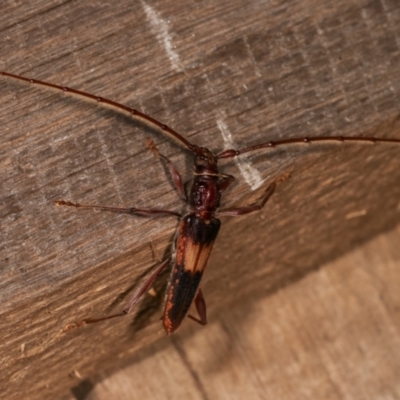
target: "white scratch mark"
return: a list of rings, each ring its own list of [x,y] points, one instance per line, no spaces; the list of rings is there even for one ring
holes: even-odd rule
[[[257,76],[261,78],[262,74],[259,69],[257,65],[257,63],[254,56],[249,44],[245,35],[243,39],[244,40],[245,46],[252,64],[254,69]]]
[[[98,292],[103,290],[108,287],[107,286],[106,284],[102,284],[96,287],[98,288],[95,288],[95,291]]]
[[[78,370],[73,370],[74,375],[79,379],[83,380],[83,377]]]
[[[256,190],[263,184],[263,180],[261,176],[258,171],[254,168],[247,162],[239,158],[235,157],[234,160],[238,167],[241,173],[245,180],[252,190]],[[228,129],[224,121],[220,117],[217,121],[218,128],[220,129],[226,148],[234,148],[234,146],[231,134]]]
[[[150,23],[152,31],[156,36],[158,40],[164,48],[167,54],[173,68],[179,71],[183,69],[180,62],[178,53],[174,49],[172,42],[171,37],[168,30],[168,23],[160,17],[159,13],[154,9],[143,1],[142,0],[142,5],[145,11],[147,17]]]
[[[346,214],[345,219],[349,219],[358,218],[366,215],[367,214],[367,210],[365,209],[362,210],[353,212]]]

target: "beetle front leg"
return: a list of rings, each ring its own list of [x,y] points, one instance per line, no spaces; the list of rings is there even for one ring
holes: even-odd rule
[[[178,192],[180,197],[183,201],[187,202],[187,198],[181,176],[170,160],[159,152],[155,144],[151,139],[147,139],[147,145],[153,153],[156,158],[164,160],[166,164],[174,184],[174,185]]]

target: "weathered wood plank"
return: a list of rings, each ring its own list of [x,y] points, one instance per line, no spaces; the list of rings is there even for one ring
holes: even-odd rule
[[[334,5],[305,0],[290,2],[173,2],[119,3],[40,1],[5,4],[0,15],[1,45],[0,69],[78,88],[132,105],[158,118],[197,143],[220,151],[230,131],[235,146],[248,145],[262,140],[303,135],[350,134],[399,135],[398,120],[400,90],[398,5],[373,1],[338,1]],[[113,368],[160,335],[159,308],[163,296],[144,301],[138,309],[140,316],[62,334],[62,328],[74,319],[102,314],[121,306],[121,298],[137,283],[146,271],[163,257],[177,221],[162,219],[150,220],[56,208],[51,202],[60,198],[111,205],[156,206],[180,209],[181,205],[160,164],[144,146],[149,135],[189,178],[191,163],[175,144],[115,113],[63,95],[0,79],[1,179],[1,238],[0,242],[2,327],[0,386],[6,388],[7,398],[59,398],[78,382],[72,371],[94,380],[97,372]],[[225,201],[230,204],[250,203],[260,197],[266,181],[289,170],[293,177],[279,188],[262,214],[225,220],[203,285],[212,321],[227,307],[250,296],[274,292],[399,222],[400,171],[398,149],[390,146],[323,146],[254,156],[244,161],[261,187],[251,191],[244,175],[232,161],[224,170],[239,177]]]

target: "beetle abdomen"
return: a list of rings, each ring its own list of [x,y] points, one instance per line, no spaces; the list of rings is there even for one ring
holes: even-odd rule
[[[208,221],[201,218],[193,214],[189,214],[182,219],[179,228],[179,232],[176,243],[176,256],[168,290],[167,289],[166,301],[163,319],[164,330],[168,333],[173,333],[179,326],[187,314],[198,290],[201,278],[220,227],[220,221],[214,217]]]

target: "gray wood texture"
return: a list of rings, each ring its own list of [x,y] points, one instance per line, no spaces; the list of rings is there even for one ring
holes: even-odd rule
[[[399,109],[400,91],[400,8],[396,1],[240,1],[122,1],[117,4],[94,1],[33,1],[4,3],[0,17],[0,69],[92,92],[135,107],[168,124],[192,141],[218,151],[230,140],[238,147],[279,138],[334,134],[400,137]],[[151,136],[188,179],[192,168],[190,156],[169,140],[117,113],[59,93],[0,78],[1,173],[0,200],[1,344],[0,385],[6,398],[55,399],[74,394],[81,399],[101,373],[117,369],[134,359],[136,352],[163,336],[159,319],[166,275],[156,286],[156,298],[147,297],[131,316],[63,334],[63,326],[80,318],[103,315],[123,307],[125,299],[150,268],[166,256],[178,221],[171,219],[148,219],[54,207],[54,199],[121,206],[162,207],[181,210],[183,206],[159,163],[146,148],[145,139]],[[223,204],[249,204],[259,199],[269,180],[289,171],[292,177],[280,186],[263,211],[251,216],[225,219],[203,283],[211,321],[242,302],[271,294],[400,223],[399,147],[384,145],[328,145],[304,146],[243,157],[242,163],[225,162],[222,171],[236,175],[237,181],[226,195]],[[188,321],[181,329],[193,331]],[[238,317],[237,324],[246,323]]]

